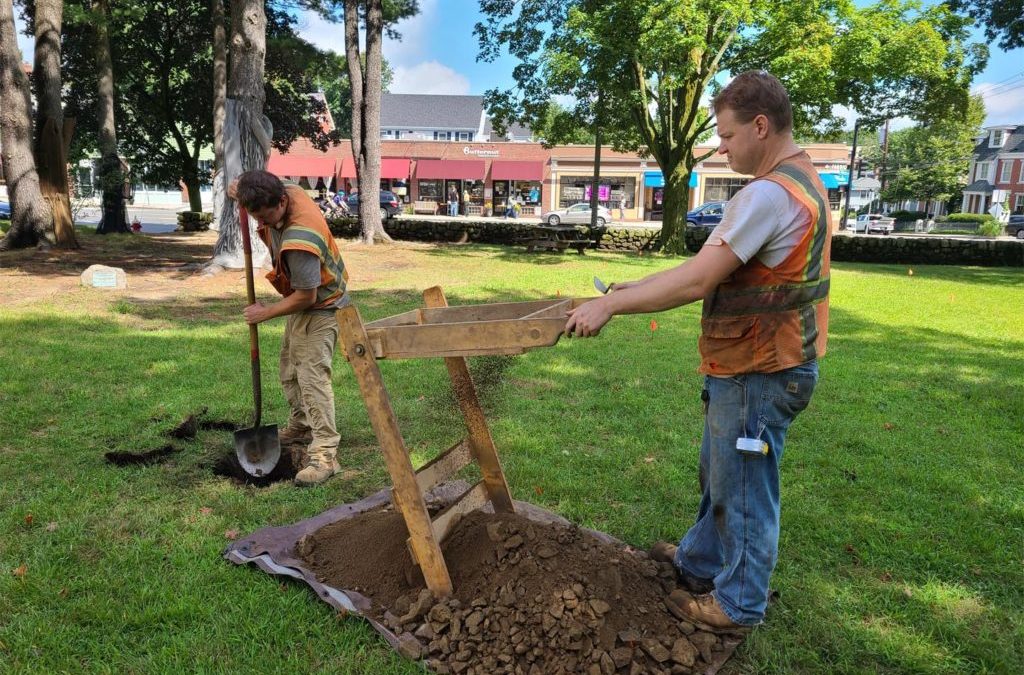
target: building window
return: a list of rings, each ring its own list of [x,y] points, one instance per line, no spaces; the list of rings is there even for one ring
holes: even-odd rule
[[[990,178],[990,174],[991,162],[982,162],[977,164],[976,176],[976,180],[983,180],[988,181]]]
[[[391,138],[392,134],[391,130],[381,130],[381,137],[384,138]]]
[[[705,180],[704,202],[725,201],[730,200],[743,187],[748,184],[750,179],[735,177],[722,178],[710,177]]]
[[[1015,201],[1014,212],[1015,215],[1024,215],[1024,192],[1016,195]]]
[[[1005,132],[1002,130],[992,130],[990,133],[990,147],[1002,147],[1004,142],[1005,136]]]
[[[446,131],[434,131],[434,140],[447,141],[452,140],[452,132]]]
[[[624,196],[626,203],[625,208],[634,209],[634,200],[636,192],[636,179],[632,177],[602,177],[598,189],[598,198],[599,204],[608,208],[618,208]],[[559,207],[564,208],[580,202],[589,202],[591,196],[592,176],[563,176],[560,181]],[[526,186],[530,183],[517,183],[516,185]]]
[[[473,140],[472,136],[474,135],[470,132],[458,132],[458,141],[471,141]]]
[[[1000,179],[999,177],[1000,182],[1007,183],[1011,182],[1011,176],[1013,164],[1013,160],[1004,160],[1001,164]]]
[[[439,202],[442,201],[442,180],[418,180],[418,200]]]

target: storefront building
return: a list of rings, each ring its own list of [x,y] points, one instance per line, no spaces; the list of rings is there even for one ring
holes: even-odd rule
[[[446,214],[453,200],[458,215],[503,215],[515,212],[521,217],[537,217],[546,211],[566,208],[580,202],[589,202],[593,186],[594,152],[591,146],[556,146],[550,149],[534,143],[463,143],[448,141],[381,140],[381,188],[390,190],[415,213]],[[601,155],[601,174],[597,189],[598,202],[611,210],[614,219],[629,221],[659,220],[663,212],[665,180],[655,160],[604,148]],[[357,188],[355,165],[347,143],[322,153],[300,138],[284,156],[274,150],[267,169],[280,176],[305,177],[303,187],[350,191]],[[729,201],[751,178],[733,173],[723,155],[712,154],[699,163],[689,177],[689,209],[713,201]],[[833,210],[838,210],[846,181],[849,147],[843,144],[812,144],[804,146],[826,187]],[[694,148],[695,157],[703,156],[715,148]]]

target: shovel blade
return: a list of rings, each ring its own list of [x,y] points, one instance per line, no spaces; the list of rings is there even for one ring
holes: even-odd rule
[[[241,429],[234,432],[234,436],[236,456],[241,466],[245,472],[254,477],[263,477],[270,474],[278,464],[281,454],[281,449],[277,425],[268,425],[251,428]]]

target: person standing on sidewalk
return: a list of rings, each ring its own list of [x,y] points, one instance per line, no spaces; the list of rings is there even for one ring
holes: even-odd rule
[[[284,185],[275,175],[261,170],[244,172],[229,188],[229,194],[259,222],[258,234],[271,252],[274,266],[267,278],[284,299],[269,305],[257,302],[243,309],[247,323],[257,324],[279,316],[287,316],[280,358],[280,379],[291,410],[288,422],[278,433],[282,446],[306,444],[305,452],[298,455],[295,485],[305,487],[322,483],[340,470],[336,457],[340,438],[335,424],[335,403],[331,380],[334,352],[339,333],[334,312],[350,303],[346,287],[348,275],[336,243],[319,208],[299,186]]]
[[[827,340],[831,218],[827,194],[808,156],[792,139],[792,109],[784,85],[763,70],[740,73],[713,101],[720,146],[734,172],[755,176],[729,203],[723,218],[697,255],[679,266],[634,282],[612,285],[614,292],[586,303],[571,312],[564,332],[581,336],[595,336],[613,315],[662,311],[703,299],[702,332],[699,342],[705,416],[699,467],[702,495],[695,523],[676,546],[663,543],[652,548],[652,558],[672,561],[683,586],[666,599],[674,613],[718,630],[736,630],[762,623],[767,605],[769,580],[777,559],[780,517],[779,468],[788,427],[809,402],[818,380],[818,359],[825,354]]]

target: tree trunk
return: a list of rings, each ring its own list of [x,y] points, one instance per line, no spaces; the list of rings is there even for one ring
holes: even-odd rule
[[[262,113],[265,101],[264,80],[264,68],[266,48],[266,18],[263,0],[235,0],[231,5],[230,75],[228,82],[228,95],[231,106],[225,105],[225,122],[222,133],[223,137],[225,170],[223,179],[228,182],[247,170],[264,169],[269,155],[270,131],[264,125],[268,123]],[[207,267],[207,273],[225,268],[238,269],[244,267],[244,254],[239,219],[234,200],[225,199],[221,212],[218,236],[213,259]],[[266,262],[268,255],[266,248],[255,235],[256,221],[250,218],[254,265],[259,266]],[[229,134],[237,134],[237,150],[227,148]]]
[[[597,224],[599,201],[600,173],[601,169],[602,121],[602,91],[598,88],[597,100],[594,121],[595,144],[594,149],[594,168],[591,191],[590,206],[591,215],[590,218],[590,226],[591,230],[597,229]]]
[[[71,139],[63,135],[66,128],[69,132],[74,126],[64,126],[62,102],[61,59],[61,36],[63,0],[36,0],[34,20],[35,47],[34,54],[34,77],[37,103],[36,130],[34,153],[41,191],[51,210],[52,226],[58,247],[71,249],[79,247],[73,228],[70,204],[66,151]]]
[[[381,0],[366,0],[366,53],[365,76],[362,70],[359,55],[358,0],[345,0],[345,28],[346,50],[352,90],[352,145],[360,194],[359,211],[363,244],[372,245],[376,239],[391,241],[383,226],[379,198],[380,174],[380,124],[382,55],[381,51],[383,20]]]
[[[182,162],[182,181],[185,185],[189,200],[189,207],[192,212],[202,212],[202,207],[200,185],[197,166],[195,161],[194,162],[190,156]]]
[[[227,50],[224,23],[224,0],[213,0],[214,39],[213,62],[213,115],[214,147],[213,202],[213,229],[218,231],[222,207],[225,200],[224,167],[223,129],[227,79]]]
[[[30,96],[28,79],[21,66],[21,56],[16,40],[12,0],[0,0],[0,142],[4,175],[11,205],[11,228],[0,244],[0,250],[38,245],[47,248],[57,243],[52,228],[52,217],[49,208],[40,191],[39,179],[32,154],[32,132]]]
[[[102,194],[103,211],[96,233],[130,233],[125,207],[124,192],[126,178],[123,165],[118,156],[114,106],[114,80],[110,48],[108,23],[110,18],[107,0],[95,0],[93,7],[98,16],[96,23],[96,52],[98,83],[98,119],[99,127],[98,142],[101,156],[99,178]]]
[[[662,228],[660,242],[663,253],[682,254],[686,252],[685,233],[685,219],[689,197],[689,170],[684,162],[679,162],[674,165],[661,166],[665,179]]]

